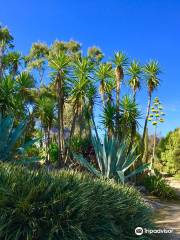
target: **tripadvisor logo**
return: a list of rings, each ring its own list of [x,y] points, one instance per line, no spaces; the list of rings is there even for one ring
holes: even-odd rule
[[[173,229],[150,229],[144,228],[144,229],[141,227],[136,227],[135,230],[135,234],[141,236],[139,235],[146,234],[163,234],[161,233],[165,234],[169,234],[173,232]]]
[[[143,228],[141,227],[136,227],[135,230],[135,234],[138,235],[142,235],[143,233]]]

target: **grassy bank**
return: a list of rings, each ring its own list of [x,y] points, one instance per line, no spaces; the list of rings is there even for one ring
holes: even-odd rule
[[[36,171],[31,171],[22,167],[18,167],[6,164],[0,164],[0,239],[22,240],[29,239],[59,239],[70,240],[85,239],[89,240],[132,239],[150,239],[145,237],[135,236],[134,229],[138,226],[150,228],[151,224],[151,212],[144,204],[140,196],[136,190],[132,188],[101,179],[93,179],[87,175],[69,171],[62,171],[59,173],[54,172],[48,173],[44,170]]]

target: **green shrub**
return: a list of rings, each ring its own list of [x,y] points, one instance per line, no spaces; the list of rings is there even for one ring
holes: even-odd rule
[[[86,152],[88,148],[88,147],[92,145],[91,142],[92,141],[88,138],[83,138],[79,136],[73,136],[70,142],[71,150],[71,152],[83,153],[87,153]]]
[[[178,173],[173,177],[177,180],[180,180],[180,172]]]
[[[44,170],[38,171],[30,171],[26,168],[0,164],[0,239],[9,240],[27,240],[52,239],[75,240],[102,240],[151,239],[149,235],[141,237],[134,234],[134,229],[138,226],[152,228],[151,219],[151,213],[150,209],[146,207],[139,194],[134,188],[117,184],[112,181],[106,181],[102,179],[92,179],[90,176],[71,171],[53,172],[49,173]]]
[[[57,143],[51,143],[49,149],[50,157],[50,161],[53,162],[57,162],[58,158],[58,147]]]
[[[154,195],[163,199],[172,199],[172,200],[177,198],[177,196],[175,190],[170,186],[168,184],[165,179],[164,179],[160,176],[146,176],[144,179],[144,185],[149,192]]]

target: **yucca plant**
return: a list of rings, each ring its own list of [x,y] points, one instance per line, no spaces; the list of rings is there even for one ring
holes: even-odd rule
[[[105,134],[103,144],[101,144],[100,140],[95,137],[92,137],[92,141],[94,148],[99,169],[98,170],[91,164],[81,155],[79,154],[73,153],[75,159],[92,173],[97,176],[103,176],[106,178],[112,178],[123,183],[129,178],[142,172],[146,169],[148,168],[149,164],[145,164],[139,167],[133,171],[127,173],[128,170],[139,157],[139,156],[135,154],[136,148],[135,146],[129,153],[128,151],[128,146],[126,142],[120,142],[116,139],[114,138],[110,138],[106,135]]]
[[[7,161],[15,160],[17,157],[19,160],[20,156],[26,156],[24,155],[27,149],[28,148],[37,141],[37,139],[31,140],[21,145],[18,144],[24,133],[27,126],[27,121],[23,121],[19,123],[19,124],[16,128],[12,127],[14,126],[14,121],[13,117],[9,116],[2,118],[0,116],[0,161],[4,162]],[[31,160],[36,160],[36,158],[32,157],[28,159]]]

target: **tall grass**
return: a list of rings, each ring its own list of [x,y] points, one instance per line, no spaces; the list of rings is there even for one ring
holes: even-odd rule
[[[135,236],[134,229],[138,226],[149,228],[151,227],[151,211],[146,207],[137,191],[131,187],[123,186],[112,181],[106,181],[102,179],[92,179],[90,176],[70,171],[53,172],[49,173],[43,170],[37,171],[33,170],[31,171],[26,168],[4,164],[0,164],[0,239],[9,240],[37,240],[41,239],[86,240],[104,240],[151,239],[147,236]]]

